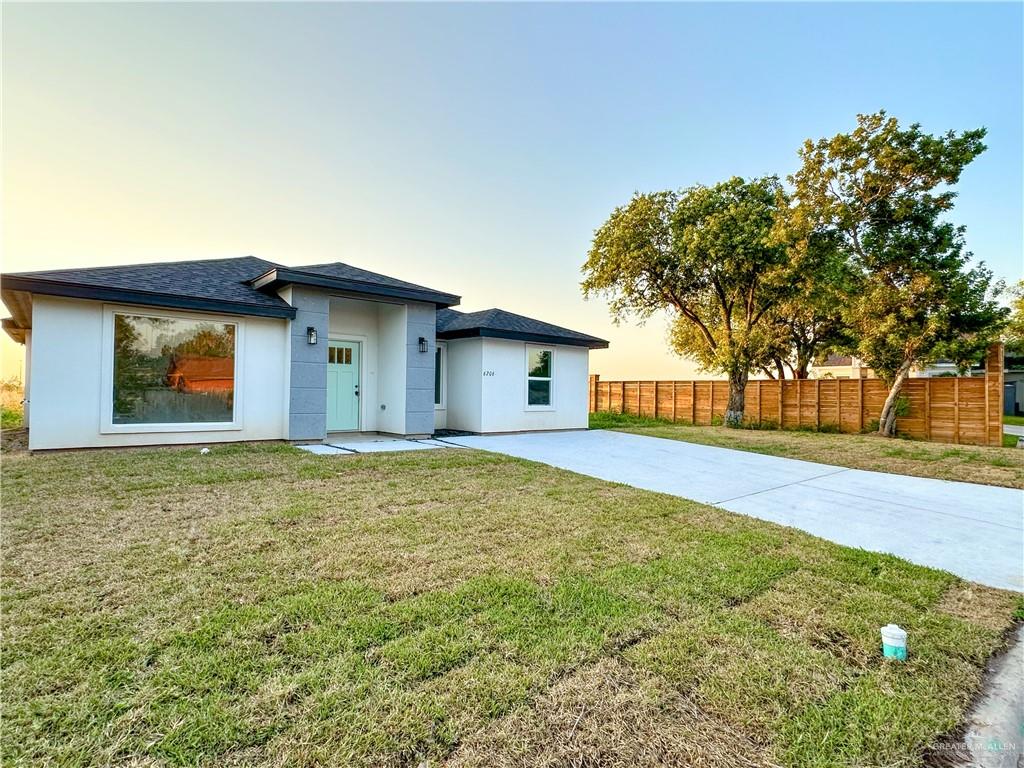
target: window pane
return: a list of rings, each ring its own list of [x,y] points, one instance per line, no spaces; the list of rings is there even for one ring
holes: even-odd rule
[[[338,348],[333,347],[329,347],[329,364],[333,364],[337,362],[336,353]]]
[[[128,424],[233,422],[235,325],[181,319],[115,314],[114,322],[113,424]]]
[[[442,347],[436,347],[435,352],[435,362],[434,381],[435,393],[434,401],[435,405],[440,405],[442,401],[441,397],[442,377]]]
[[[540,350],[530,349],[529,356],[528,377],[537,377],[550,378],[551,374],[551,350]]]
[[[550,405],[550,393],[551,381],[528,380],[528,405]]]

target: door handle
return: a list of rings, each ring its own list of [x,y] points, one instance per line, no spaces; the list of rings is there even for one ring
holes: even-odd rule
[[[359,385],[355,385],[354,392],[355,396],[358,397],[359,397],[360,394],[359,389]]]

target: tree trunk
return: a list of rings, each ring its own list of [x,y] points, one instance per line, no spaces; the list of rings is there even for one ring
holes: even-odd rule
[[[905,360],[901,365],[893,381],[879,417],[879,434],[886,437],[894,437],[897,414],[897,402],[904,383],[908,377],[913,360]]]
[[[725,415],[725,426],[730,427],[741,427],[743,422],[745,403],[745,390],[749,374],[746,369],[732,372],[729,377],[729,398]]]

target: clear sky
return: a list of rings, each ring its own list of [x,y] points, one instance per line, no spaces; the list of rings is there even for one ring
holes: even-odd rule
[[[934,132],[986,126],[989,150],[964,173],[954,219],[968,227],[968,246],[1003,278],[1016,281],[1022,274],[1022,6],[969,4],[469,5],[212,4],[3,5],[3,271],[248,255],[292,265],[338,260],[460,294],[466,311],[498,306],[608,338],[612,348],[591,355],[591,369],[607,378],[687,377],[694,368],[666,351],[664,321],[615,328],[602,301],[583,301],[577,284],[593,230],[635,191],[672,188],[794,170],[801,141],[852,129],[855,113],[882,109]],[[20,349],[4,337],[4,376],[20,371]]]

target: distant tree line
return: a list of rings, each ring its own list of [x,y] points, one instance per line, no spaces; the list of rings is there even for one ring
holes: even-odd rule
[[[801,167],[783,183],[775,176],[746,180],[736,177],[712,186],[697,185],[680,190],[635,194],[596,230],[584,269],[583,293],[608,297],[612,318],[645,320],[664,310],[670,315],[669,341],[673,351],[696,360],[705,370],[726,375],[731,385],[725,423],[737,427],[743,419],[745,385],[753,372],[775,378],[807,378],[809,368],[829,354],[853,354],[865,362],[890,388],[879,419],[879,433],[893,436],[902,387],[912,368],[942,357],[966,366],[1006,329],[1009,311],[996,301],[1003,287],[965,248],[964,229],[945,219],[956,197],[954,188],[964,168],[984,150],[985,129],[929,135],[917,123],[904,128],[884,112],[859,116],[853,132],[805,143],[799,151]]]

